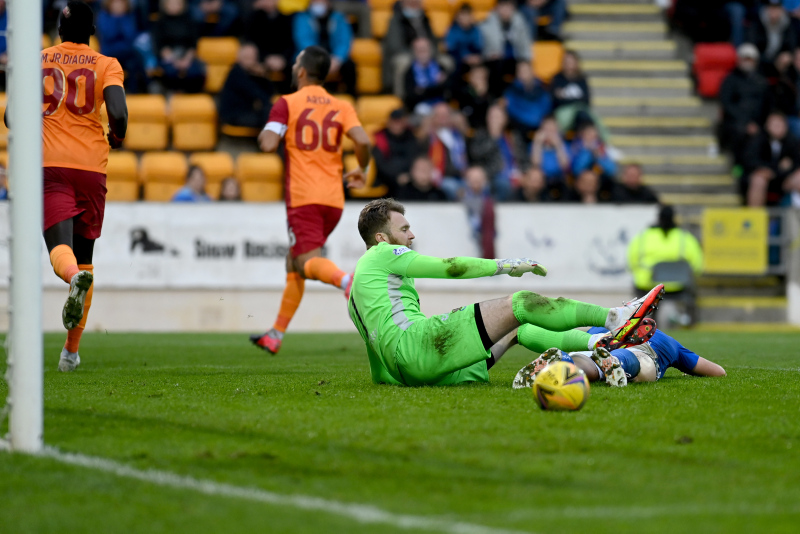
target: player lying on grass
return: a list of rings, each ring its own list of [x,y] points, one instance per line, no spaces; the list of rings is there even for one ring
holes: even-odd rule
[[[655,323],[645,317],[657,304],[663,294],[663,286],[657,286],[645,296],[624,306],[610,309],[564,298],[553,299],[528,291],[519,291],[512,295],[459,308],[450,313],[427,317],[420,312],[419,297],[415,287],[415,278],[437,278],[468,279],[506,274],[517,277],[529,272],[545,277],[547,270],[532,259],[485,259],[462,257],[444,259],[422,255],[409,248],[415,237],[405,216],[404,206],[391,199],[378,199],[367,204],[360,213],[358,228],[368,250],[357,263],[348,306],[351,318],[365,343],[374,382],[408,386],[453,384],[488,381],[488,371],[514,341],[516,330],[521,324],[533,324],[555,331],[565,331],[578,326],[604,326],[613,332],[614,338],[597,336],[596,340],[613,349],[634,342],[642,336],[651,334]],[[595,348],[587,343],[573,350]]]
[[[726,376],[726,372],[721,366],[702,357],[686,348],[673,338],[660,331],[655,331],[649,341],[636,346],[610,350],[597,343],[597,338],[612,335],[607,328],[594,327],[585,332],[578,330],[566,332],[551,332],[533,325],[522,325],[518,330],[517,339],[520,344],[541,355],[518,372],[512,385],[516,389],[531,387],[536,375],[551,362],[560,360],[573,363],[584,371],[590,381],[604,380],[611,386],[626,386],[629,380],[636,382],[651,382],[659,380],[670,366],[684,373],[696,376],[719,377]],[[593,351],[564,352],[559,348],[567,337],[572,344],[596,344]]]

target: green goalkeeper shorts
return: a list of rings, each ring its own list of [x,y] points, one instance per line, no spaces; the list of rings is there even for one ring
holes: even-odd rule
[[[450,385],[468,382],[488,382],[488,372],[486,360],[491,356],[491,352],[484,348],[475,319],[474,305],[455,309],[450,313],[430,317],[422,321],[417,321],[404,332],[396,348],[395,357],[398,370],[407,386],[433,385]]]

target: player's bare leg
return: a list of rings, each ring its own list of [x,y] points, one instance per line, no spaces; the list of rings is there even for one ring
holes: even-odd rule
[[[63,372],[73,371],[81,363],[78,352],[80,340],[85,327],[92,301],[93,291],[93,269],[92,260],[94,240],[71,234],[74,226],[72,218],[55,224],[44,232],[45,242],[50,252],[51,262],[57,275],[70,284],[69,294],[62,311],[62,319],[68,331],[67,339],[60,356],[59,370]]]
[[[490,367],[496,364],[511,347],[517,344],[517,334],[516,330],[513,330],[492,346],[490,350],[492,355]]]

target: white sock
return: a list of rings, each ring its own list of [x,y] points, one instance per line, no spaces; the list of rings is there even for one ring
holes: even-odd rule
[[[340,287],[344,291],[347,287],[352,277],[352,274],[346,274],[346,275],[342,277],[339,288]]]
[[[599,333],[597,334],[592,334],[590,337],[587,348],[591,351],[593,351],[595,347],[596,344],[604,337],[608,335],[608,333]]]

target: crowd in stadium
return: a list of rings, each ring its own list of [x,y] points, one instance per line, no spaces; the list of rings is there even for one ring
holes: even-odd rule
[[[721,145],[730,150],[741,174],[740,185],[744,201],[751,206],[777,205],[800,206],[800,0],[708,0],[701,2],[679,0],[673,5],[672,22],[697,43],[730,43],[729,47],[705,48],[721,62],[728,54],[733,69],[722,81],[718,91],[721,109],[719,135]]]
[[[532,67],[532,43],[537,40],[559,41],[566,14],[566,0],[509,0],[450,3],[446,32],[434,32],[435,15],[422,0],[402,0],[386,3],[392,14],[382,39],[380,93],[397,95],[402,103],[374,134],[375,187],[385,186],[384,193],[404,200],[463,201],[480,213],[495,201],[552,202],[657,202],[654,193],[642,184],[640,165],[620,169],[609,153],[607,133],[591,109],[591,94],[577,54],[567,49],[560,72],[546,84],[537,78]],[[358,95],[356,67],[350,54],[354,37],[372,37],[370,4],[360,0],[89,0],[96,13],[97,43],[102,53],[118,58],[125,71],[127,93],[191,93],[204,91],[205,66],[197,56],[198,39],[205,36],[235,36],[242,42],[236,61],[216,99],[220,123],[253,128],[263,128],[276,95],[291,91],[291,67],[298,52],[309,45],[319,45],[331,52],[332,64],[326,87],[333,94]],[[205,200],[200,169],[193,168],[176,200]],[[62,1],[45,1],[45,28],[52,28]],[[236,184],[229,185],[230,198],[236,198]]]

